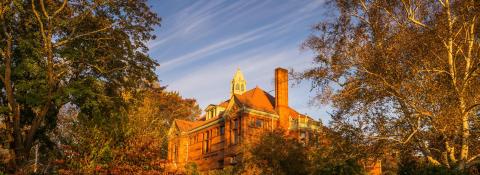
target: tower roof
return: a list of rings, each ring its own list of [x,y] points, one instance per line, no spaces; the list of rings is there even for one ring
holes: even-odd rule
[[[243,94],[246,90],[246,82],[244,78],[243,74],[239,68],[237,68],[237,70],[231,82],[230,93],[231,97],[232,96],[235,94]]]
[[[244,80],[244,76],[241,70],[239,69],[241,68],[237,68],[237,70],[235,74],[234,73],[234,78],[232,79],[237,80]]]

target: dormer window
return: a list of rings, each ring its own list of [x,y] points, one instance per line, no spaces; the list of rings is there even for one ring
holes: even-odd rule
[[[206,119],[209,119],[215,117],[215,108],[213,108],[207,111],[207,115]]]
[[[217,116],[222,112],[226,109],[225,108],[221,106],[211,104],[211,105],[208,106],[205,110],[206,114],[205,117],[206,115],[206,120],[213,118]]]

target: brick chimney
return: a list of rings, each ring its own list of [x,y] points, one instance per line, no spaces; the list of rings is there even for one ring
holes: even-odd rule
[[[289,117],[288,96],[288,72],[286,69],[280,68],[276,68],[275,71],[275,108],[280,118],[280,126],[286,130],[288,130],[289,122]]]

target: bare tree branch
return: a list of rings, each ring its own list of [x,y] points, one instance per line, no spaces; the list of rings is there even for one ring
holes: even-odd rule
[[[87,36],[95,34],[106,30],[112,28],[114,24],[112,24],[110,25],[105,27],[97,30],[78,35],[70,38],[65,39],[54,44],[53,47],[54,48],[61,46],[76,39]]]
[[[64,0],[61,6],[62,7],[60,7],[53,13],[52,17],[54,17],[58,14],[66,7],[68,0]]]

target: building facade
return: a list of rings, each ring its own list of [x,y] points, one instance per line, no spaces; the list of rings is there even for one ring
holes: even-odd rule
[[[175,120],[169,131],[168,157],[167,174],[184,174],[187,163],[194,163],[199,171],[204,172],[211,170],[220,169],[226,166],[237,164],[240,159],[242,152],[242,143],[258,140],[262,132],[280,127],[286,131],[288,135],[303,140],[307,140],[312,131],[320,130],[320,123],[305,115],[299,113],[293,109],[288,104],[288,71],[282,68],[275,69],[275,97],[266,92],[259,87],[247,90],[246,85],[246,81],[241,71],[237,70],[231,82],[230,91],[230,98],[218,104],[212,104],[206,107],[205,114],[195,121]]]

